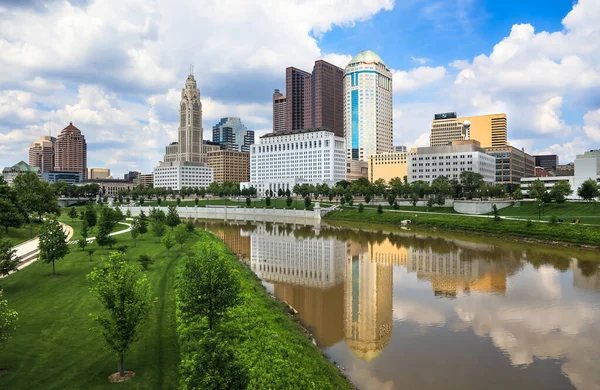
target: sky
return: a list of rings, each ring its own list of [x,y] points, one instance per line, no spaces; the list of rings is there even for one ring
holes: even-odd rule
[[[212,140],[212,127],[222,117],[237,116],[260,136],[272,130],[272,94],[275,87],[285,91],[285,67],[293,66],[310,71],[315,60],[322,58],[343,68],[356,52],[367,49],[375,51],[393,72],[395,145],[428,146],[431,121],[435,113],[455,111],[461,116],[507,113],[509,143],[530,153],[558,153],[561,164],[573,161],[575,156],[600,145],[600,0],[502,0],[218,0],[0,0],[0,168],[28,159],[28,145],[51,130],[54,136],[71,121],[85,134],[88,145],[88,167],[109,167],[115,178],[132,169],[149,174],[164,155],[164,145],[176,140],[179,100],[191,64],[200,89],[203,108],[204,139]]]

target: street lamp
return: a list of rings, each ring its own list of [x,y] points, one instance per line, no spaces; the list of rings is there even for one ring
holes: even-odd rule
[[[542,205],[540,202],[538,205],[538,220],[542,219],[541,218],[541,211]]]

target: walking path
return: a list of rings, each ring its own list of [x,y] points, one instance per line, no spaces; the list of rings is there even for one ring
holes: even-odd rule
[[[109,236],[112,236],[125,233],[131,231],[132,228],[130,224],[123,222],[118,222],[119,224],[127,226],[127,228],[122,230],[110,233]],[[70,245],[74,245],[78,243],[78,240],[72,240],[67,242],[69,246]],[[90,243],[96,239],[96,237],[88,237],[87,239],[88,243]]]

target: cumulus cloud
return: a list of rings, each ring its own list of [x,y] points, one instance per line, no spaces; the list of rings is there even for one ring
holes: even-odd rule
[[[597,142],[600,142],[600,109],[596,110],[590,111],[585,114],[584,119],[584,131],[587,136],[591,139]]]
[[[446,74],[446,70],[443,66],[431,67],[422,66],[408,71],[397,70],[393,71],[393,89],[394,93],[404,93],[414,91],[428,85],[430,85],[440,81]]]
[[[424,65],[430,61],[431,61],[431,59],[424,57],[416,57],[412,56],[410,57],[412,61],[420,65]]]

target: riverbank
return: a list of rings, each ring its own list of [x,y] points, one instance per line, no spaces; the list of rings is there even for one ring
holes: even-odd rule
[[[289,316],[289,309],[282,303],[272,298],[265,290],[260,281],[253,271],[241,263],[225,244],[211,233],[204,231],[199,231],[199,241],[212,244],[220,253],[223,260],[237,272],[241,282],[242,303],[230,309],[228,315],[219,326],[219,332],[229,339],[228,343],[233,349],[236,358],[248,372],[250,379],[248,389],[281,388],[353,389],[353,387],[334,365],[320,351],[311,341],[302,327]],[[196,353],[197,341],[185,336],[186,330],[180,331],[181,339],[182,361],[193,359]],[[178,317],[179,328],[182,329],[183,319]],[[185,384],[186,378],[182,376],[181,381]]]
[[[448,231],[495,235],[505,238],[509,237],[519,239],[550,243],[566,243],[571,245],[600,247],[600,229],[596,226],[562,223],[540,223],[531,221],[509,220],[503,219],[499,221],[489,218],[450,215],[429,215],[424,213],[416,214],[400,213],[386,210],[380,215],[375,210],[365,209],[361,214],[356,208],[344,208],[343,210],[330,212],[322,219],[336,221],[348,221],[362,223],[384,224],[396,226],[400,226],[402,220],[411,219],[411,226],[427,228],[433,228]]]

